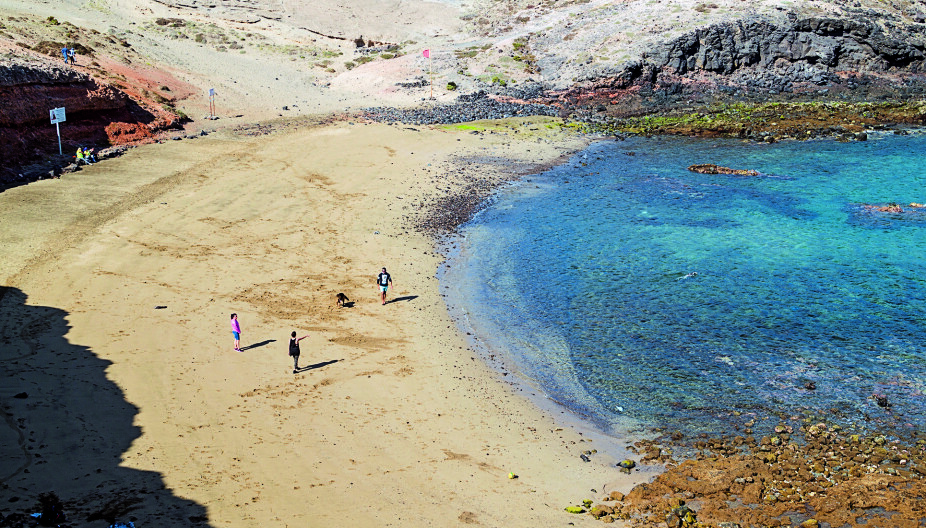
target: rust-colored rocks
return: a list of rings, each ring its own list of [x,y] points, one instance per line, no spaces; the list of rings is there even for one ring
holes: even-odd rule
[[[614,512],[613,508],[603,504],[599,504],[591,508],[589,512],[592,516],[599,519],[604,516],[613,514]]]
[[[796,430],[783,425],[774,428],[774,433],[758,442],[740,437],[698,440],[701,457],[667,465],[665,471],[649,483],[638,485],[625,495],[613,492],[602,501],[611,511],[602,510],[594,516],[605,522],[624,520],[637,527],[669,526],[675,528],[756,526],[817,528],[821,526],[901,528],[916,526],[926,515],[926,461],[926,441],[905,444],[880,435],[867,436],[845,433],[837,427],[820,422],[810,422]],[[660,447],[653,442],[638,442],[634,448],[645,451]],[[725,454],[736,448],[735,454]]]
[[[665,518],[665,522],[669,528],[684,528],[696,525],[697,522],[695,512],[685,504],[684,500],[676,499],[670,499],[669,504],[670,509]]]
[[[15,101],[16,104],[3,105],[0,109],[0,127],[14,127],[37,124],[48,125],[50,108],[63,107],[67,108],[67,117],[69,122],[73,121],[77,114],[84,112],[101,112],[124,109],[129,99],[122,93],[108,86],[97,84],[89,75],[54,64],[44,63],[40,61],[23,61],[19,59],[0,60],[0,97],[7,101]]]
[[[864,209],[871,211],[878,212],[899,213],[903,213],[904,209],[899,204],[893,203],[885,205],[879,205],[865,204],[863,205]]]

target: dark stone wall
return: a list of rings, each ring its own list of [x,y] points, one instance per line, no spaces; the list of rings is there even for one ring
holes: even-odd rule
[[[647,58],[659,68],[670,68],[681,74],[699,70],[729,75],[744,67],[779,68],[782,61],[789,63],[801,62],[831,70],[897,73],[901,71],[911,73],[926,72],[926,24],[889,24],[894,29],[889,33],[875,21],[817,18],[794,20],[788,26],[779,26],[759,18],[754,18],[702,28],[659,46]]]

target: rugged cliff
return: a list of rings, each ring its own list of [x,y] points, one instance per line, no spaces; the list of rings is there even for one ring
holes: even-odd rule
[[[8,59],[0,63],[0,95],[19,104],[0,107],[0,126],[14,126],[26,123],[38,122],[49,117],[47,106],[65,106],[71,108],[76,112],[113,110],[125,108],[128,98],[122,93],[107,86],[100,86],[87,75],[68,67],[35,61],[22,61],[16,62]]]
[[[471,31],[497,43],[492,51],[504,52],[510,44],[508,57],[478,51],[460,71],[503,86],[486,88],[518,97],[516,88],[526,86],[525,80],[537,83],[566,106],[606,106],[610,114],[631,115],[676,108],[689,104],[736,100],[763,102],[799,99],[854,101],[923,98],[926,84],[926,2],[919,0],[873,1],[797,0],[793,1],[683,0],[550,0],[541,2],[510,0],[506,2],[482,1],[480,11],[471,15]]]
[[[659,70],[681,75],[703,72],[719,76],[714,79],[718,85],[772,92],[788,92],[812,90],[816,87],[843,84],[852,90],[860,84],[856,79],[863,78],[900,88],[919,83],[917,93],[923,93],[922,84],[926,70],[926,24],[893,25],[887,22],[883,25],[872,19],[798,18],[792,14],[788,25],[778,25],[761,18],[747,19],[703,28],[658,46],[646,62]]]
[[[640,111],[646,100],[664,105],[680,102],[706,102],[737,97],[762,101],[804,99],[853,101],[922,98],[926,95],[926,24],[867,18],[800,18],[790,12],[786,23],[780,23],[758,16],[711,25],[653,45],[641,53],[639,58],[609,70],[590,68],[568,89],[558,93],[560,98],[580,104],[584,102],[616,104],[615,113]]]
[[[180,119],[172,113],[144,107],[117,88],[97,81],[87,74],[55,61],[20,57],[0,60],[0,99],[5,102],[0,108],[0,148],[4,154],[5,161],[0,180],[7,183],[20,179],[21,166],[29,163],[54,160],[58,166],[70,158],[78,146],[100,147],[129,142],[151,137],[158,131],[176,125]],[[59,107],[66,108],[66,122],[60,123],[63,157],[58,156],[58,142],[55,126],[50,123],[50,110]],[[33,178],[27,174],[22,178]]]
[[[749,68],[770,70],[784,79],[822,84],[835,80],[835,71],[857,71],[875,74],[892,73],[922,73],[926,57],[926,24],[896,25],[887,23],[884,27],[872,19],[798,18],[792,14],[792,22],[786,25],[777,25],[759,17],[702,28],[658,47],[651,60],[659,68],[671,68],[681,74],[699,70],[730,75]],[[775,87],[787,91],[790,86],[786,83]]]

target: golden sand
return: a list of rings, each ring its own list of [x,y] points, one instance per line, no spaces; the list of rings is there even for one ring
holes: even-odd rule
[[[327,125],[291,124],[281,131],[254,137],[229,132],[141,147],[58,180],[45,180],[0,193],[3,297],[4,397],[9,424],[2,434],[5,493],[31,500],[43,491],[55,491],[74,512],[138,519],[137,526],[178,526],[194,517],[214,526],[545,526],[594,522],[562,511],[617,475],[613,460],[603,453],[586,464],[578,455],[597,446],[582,431],[557,424],[480,361],[449,318],[434,275],[441,259],[426,236],[409,227],[420,203],[439,194],[466,156],[500,155],[517,163],[545,163],[582,146],[583,140],[543,126],[536,134],[475,134],[453,127],[420,128],[341,122]],[[294,376],[286,342],[293,329],[303,336],[301,371]],[[386,306],[380,304],[374,278],[385,265],[395,280]],[[234,351],[228,318],[239,313],[243,352]],[[338,291],[351,298],[348,308],[334,305]],[[610,486],[625,492],[633,485],[629,477]],[[26,399],[7,398],[24,391]]]

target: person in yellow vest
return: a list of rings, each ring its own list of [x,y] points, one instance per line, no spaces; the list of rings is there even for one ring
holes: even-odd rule
[[[82,163],[86,164],[87,162],[85,158],[84,159],[83,149],[80,147],[78,147],[76,153],[76,164],[79,165]]]

